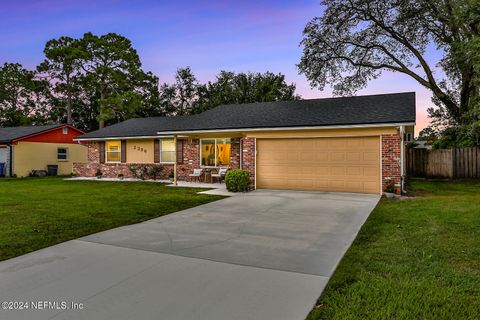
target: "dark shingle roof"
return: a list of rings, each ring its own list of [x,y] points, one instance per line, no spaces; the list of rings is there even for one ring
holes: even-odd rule
[[[255,103],[231,105],[223,105],[197,115],[177,117],[163,117],[131,119],[115,125],[83,135],[79,139],[90,138],[153,136],[160,132],[181,132],[203,130],[240,129],[325,126],[400,123],[415,123],[415,92],[388,94],[334,98]]]
[[[9,143],[13,140],[34,134],[38,133],[58,127],[63,125],[57,124],[52,125],[28,126],[10,127],[6,127],[0,128],[0,143]]]

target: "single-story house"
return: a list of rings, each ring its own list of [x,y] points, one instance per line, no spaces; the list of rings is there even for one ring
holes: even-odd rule
[[[88,164],[74,164],[75,171],[81,176],[94,176],[99,169],[105,177],[114,177],[119,173],[130,176],[129,164],[145,164],[164,167],[163,174],[165,179],[174,168],[179,180],[188,180],[191,172],[196,168],[216,169],[220,167],[241,168],[249,172],[254,188],[310,190],[381,194],[384,188],[393,181],[399,193],[404,173],[404,141],[407,133],[413,133],[415,122],[415,93],[390,94],[277,102],[267,102],[220,106],[199,114],[187,116],[140,118],[132,119],[80,136],[76,140],[88,143]]]
[[[3,169],[2,176],[16,176],[21,177],[28,176],[34,170],[47,170],[47,165],[54,165],[58,166],[58,174],[70,174],[73,169],[73,163],[83,163],[87,162],[87,147],[72,139],[85,133],[84,132],[72,126],[65,124],[56,124],[52,125],[7,127],[0,128],[0,165]]]

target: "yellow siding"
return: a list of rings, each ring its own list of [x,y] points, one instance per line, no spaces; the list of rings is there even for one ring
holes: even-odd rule
[[[395,127],[379,127],[375,128],[355,128],[333,129],[304,130],[292,130],[270,131],[259,131],[247,132],[246,137],[267,138],[277,138],[300,137],[344,137],[367,136],[378,136],[384,134],[394,134],[398,133],[398,129]]]
[[[46,170],[48,165],[58,165],[58,174],[63,175],[70,174],[72,171],[74,162],[79,163],[87,163],[87,147],[79,144],[57,143],[27,142],[18,142],[13,148],[13,173],[20,177],[28,176],[32,170]],[[68,148],[68,160],[66,161],[57,160],[57,148]]]
[[[141,140],[139,139],[137,140],[127,140],[126,143],[127,148],[126,153],[127,159],[127,163],[154,163],[154,139],[145,139]]]

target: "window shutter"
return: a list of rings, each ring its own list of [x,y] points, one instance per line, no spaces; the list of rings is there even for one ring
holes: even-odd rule
[[[154,163],[160,163],[160,141],[157,139],[155,139],[154,142]]]
[[[176,145],[177,154],[176,158],[177,160],[177,164],[183,164],[183,140],[177,140],[177,147]]]
[[[121,140],[121,161],[122,163],[126,163],[126,154],[127,150],[126,145],[126,140]]]
[[[105,163],[105,143],[106,142],[102,141],[98,143],[99,145],[99,162],[101,163]]]

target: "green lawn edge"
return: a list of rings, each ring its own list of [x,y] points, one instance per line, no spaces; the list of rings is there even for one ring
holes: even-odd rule
[[[121,182],[66,180],[61,177],[35,178],[0,179],[0,261],[8,259],[63,242],[91,234],[126,225],[137,223],[221,199],[225,197],[197,193],[206,189],[178,187],[168,187],[161,183],[143,182]]]
[[[405,200],[391,200],[382,198],[360,231],[352,245],[346,253],[316,305],[306,320],[332,319],[480,319],[480,181],[441,182],[421,181],[412,181],[408,187],[413,197]]]

